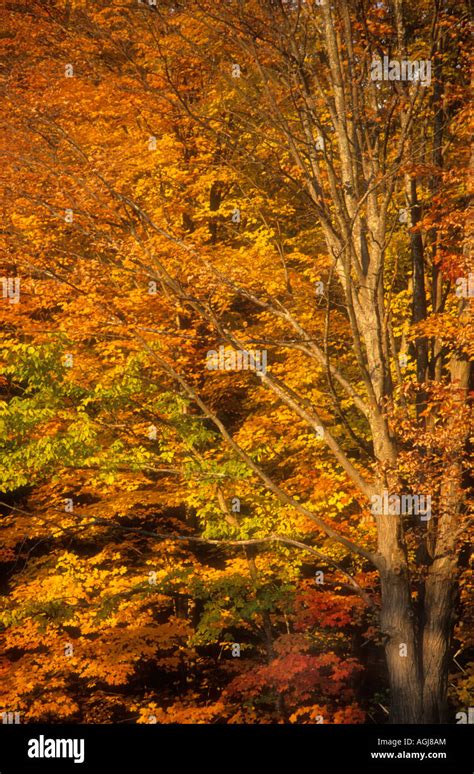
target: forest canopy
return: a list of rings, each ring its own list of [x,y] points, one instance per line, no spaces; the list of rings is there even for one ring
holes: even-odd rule
[[[460,0],[226,0],[112,0],[35,0],[3,3],[0,50],[5,117],[2,121],[0,464],[1,712],[18,712],[22,723],[465,723],[474,685],[472,579],[469,573],[469,526],[473,269],[469,257],[470,85],[468,3]]]

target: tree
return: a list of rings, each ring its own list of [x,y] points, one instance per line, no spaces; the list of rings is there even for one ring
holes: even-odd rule
[[[10,223],[5,235],[12,261],[31,276],[32,266],[44,294],[53,281],[55,296],[36,298],[13,326],[9,349],[21,362],[10,366],[15,391],[26,384],[26,402],[9,396],[10,428],[25,422],[26,435],[10,457],[14,464],[34,462],[28,476],[6,475],[7,487],[36,486],[35,503],[51,495],[51,478],[62,454],[71,485],[104,502],[121,498],[128,487],[126,512],[136,513],[143,485],[123,470],[160,475],[166,498],[172,497],[174,473],[182,477],[176,499],[201,518],[202,535],[162,530],[170,540],[241,546],[256,597],[267,661],[227,684],[227,697],[294,675],[293,687],[277,692],[276,711],[282,719],[320,716],[320,704],[298,706],[323,686],[324,666],[348,677],[357,665],[336,655],[307,653],[307,642],[273,634],[288,613],[281,587],[276,601],[261,583],[251,549],[277,550],[285,545],[311,553],[334,568],[370,609],[378,600],[371,587],[374,570],[380,579],[380,626],[389,678],[391,723],[446,722],[447,681],[467,523],[465,457],[469,426],[469,299],[462,289],[469,272],[463,230],[467,152],[462,125],[467,109],[466,16],[448,2],[408,9],[401,3],[266,3],[162,3],[117,9],[100,2],[40,10],[36,46],[44,57],[45,38],[50,49],[41,72],[23,73],[12,63],[9,94],[13,120],[5,141],[16,162],[8,178]],[[210,352],[232,367],[232,354],[257,346],[269,353],[269,367],[239,372],[232,384],[208,367]],[[40,327],[49,316],[63,333],[85,378],[75,381],[57,364],[64,347],[44,345]],[[388,79],[389,62],[425,62],[417,77]],[[159,417],[158,448],[147,449],[132,436]],[[239,517],[229,504],[243,493],[252,506],[251,518]],[[59,523],[72,533],[91,524],[83,515]],[[204,567],[193,567],[194,584],[185,593],[195,600]],[[100,505],[93,505],[92,525],[102,535]],[[238,609],[238,582],[231,570],[230,596]],[[91,492],[88,471],[96,464],[101,470]],[[37,79],[43,79],[46,108],[39,104]],[[107,415],[108,432],[98,433],[92,427]],[[195,492],[182,475],[203,477]],[[310,466],[317,460],[318,476],[314,482]],[[289,472],[285,454],[297,457]]]

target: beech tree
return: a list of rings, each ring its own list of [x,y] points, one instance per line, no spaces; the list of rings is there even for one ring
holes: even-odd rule
[[[97,588],[109,582],[117,599],[128,594],[117,552],[126,538],[142,539],[151,553],[166,546],[183,568],[192,566],[192,580],[184,595],[195,603],[215,579],[217,599],[232,598],[234,622],[253,594],[264,659],[232,676],[223,694],[232,701],[258,696],[263,686],[277,685],[273,717],[292,722],[360,722],[364,717],[349,688],[344,710],[330,697],[360,670],[350,653],[315,652],[298,634],[318,620],[349,627],[362,616],[385,651],[391,723],[444,723],[449,719],[447,689],[464,597],[468,522],[469,358],[472,346],[467,239],[467,8],[449,0],[410,6],[400,0],[383,2],[253,0],[219,3],[191,0],[120,5],[99,2],[32,5],[21,21],[27,31],[38,20],[34,49],[42,59],[41,73],[23,51],[10,58],[8,92],[12,121],[3,139],[12,164],[6,176],[8,273],[31,289],[31,297],[12,305],[5,278],[4,313],[13,315],[6,343],[7,489],[15,494],[8,510],[9,562],[19,547],[31,507],[40,515],[39,536],[51,529],[101,542],[111,576],[96,577]],[[172,670],[198,658],[187,609],[155,627],[145,599],[134,631],[135,601],[117,615],[127,634],[118,644],[125,679],[131,679],[132,664],[162,649],[161,662]],[[325,600],[302,576],[302,562],[311,555],[335,573],[335,593]],[[185,507],[186,523],[169,517],[135,522],[151,481],[156,503]],[[227,551],[230,571],[218,579],[196,557],[197,547]],[[85,507],[66,516],[47,504],[73,488]],[[164,708],[154,698],[145,709],[161,722],[189,717],[182,707]],[[267,367],[235,370],[233,355],[266,351]],[[105,645],[98,663],[77,669],[87,679],[114,672]],[[224,713],[222,697],[211,706],[195,710],[194,719],[204,723]],[[291,630],[285,585],[299,576]],[[64,621],[91,634],[97,625],[80,612]],[[89,605],[85,564],[74,597]],[[277,564],[278,588],[275,598],[263,579]],[[48,320],[58,325],[54,343],[45,343],[42,326]],[[155,429],[150,450],[137,439],[148,422]],[[12,12],[5,46],[14,46],[18,14]],[[199,635],[212,639],[214,606]],[[244,594],[237,581],[243,565],[251,583]],[[25,434],[17,446],[10,438],[19,422]],[[54,588],[62,566],[79,561],[71,555],[57,564]],[[167,578],[160,603],[164,611],[172,582]],[[33,587],[40,581],[41,565],[31,565]],[[259,722],[253,706],[239,721]],[[138,570],[132,584],[142,604]],[[20,585],[17,593],[22,600],[31,590]],[[231,552],[244,551],[242,567]],[[20,487],[32,487],[23,504]],[[19,646],[15,629],[9,647]]]

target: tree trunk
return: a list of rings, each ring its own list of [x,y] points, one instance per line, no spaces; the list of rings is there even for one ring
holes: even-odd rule
[[[390,687],[390,724],[412,724],[421,722],[422,712],[422,686],[413,613],[410,600],[409,587],[405,573],[391,569],[381,573],[382,599],[381,628],[386,638],[385,651]]]
[[[447,723],[447,693],[450,651],[458,591],[458,563],[456,547],[460,528],[460,513],[463,500],[462,477],[462,453],[468,437],[468,421],[463,421],[462,416],[452,416],[451,429],[455,436],[451,462],[444,472],[441,487],[440,506],[434,556],[425,584],[425,593],[422,624],[423,630],[422,651],[424,684],[423,691],[424,723]],[[455,389],[459,390],[460,404],[465,403],[467,395],[471,370],[468,361],[453,358],[451,365],[451,380]]]
[[[402,528],[400,515],[380,515],[377,519],[379,553],[383,559],[380,569],[382,601],[380,617],[380,627],[385,640],[385,652],[390,688],[390,723],[419,723],[422,716],[422,681],[418,651],[415,618],[411,597],[406,553],[403,547]]]
[[[423,692],[423,722],[436,724],[448,722],[447,713],[447,697],[449,658],[457,595],[456,562],[450,557],[443,557],[433,563],[427,582],[424,602],[423,653],[423,671],[424,675]]]

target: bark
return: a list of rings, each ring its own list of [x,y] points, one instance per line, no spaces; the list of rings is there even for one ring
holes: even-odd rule
[[[417,651],[417,643],[414,612],[411,601],[410,582],[406,552],[403,539],[401,517],[396,515],[381,515],[377,518],[378,548],[383,560],[380,570],[382,602],[380,617],[380,627],[385,640],[385,653],[388,671],[391,698],[390,703],[390,723],[418,723],[421,715],[422,699],[420,666]]]
[[[380,622],[382,632],[386,638],[385,651],[390,689],[390,706],[389,723],[394,724],[413,724],[422,722],[422,679],[420,671],[416,634],[414,624],[414,615],[410,598],[410,586],[406,568],[393,567],[381,572],[382,608]]]
[[[453,556],[444,556],[433,563],[426,584],[424,604],[424,622],[422,646],[423,664],[423,715],[422,722],[436,724],[447,722],[447,696],[449,661],[452,632],[455,616],[457,592],[457,562]]]
[[[417,227],[421,215],[420,206],[418,201],[416,180],[412,178],[407,181],[407,193],[410,205],[412,230],[410,234],[410,240],[412,259],[413,283],[412,312],[412,319],[415,324],[425,319],[427,315],[425,280],[424,250],[422,237],[419,230],[412,231]],[[428,365],[428,343],[426,337],[418,337],[415,341],[415,345],[417,369],[417,380],[420,384],[426,381]],[[424,406],[423,397],[420,392],[420,398],[418,402],[418,410],[420,413]]]
[[[453,417],[450,428],[457,431],[457,448],[452,457],[451,463],[444,472],[441,487],[440,507],[434,559],[429,569],[425,585],[423,613],[422,659],[423,663],[423,720],[427,723],[447,723],[447,697],[449,658],[458,592],[458,561],[456,548],[460,527],[460,513],[463,502],[462,477],[462,455],[468,436],[468,423],[459,422],[458,417]],[[451,378],[454,388],[459,390],[460,404],[466,401],[471,371],[469,362],[454,358],[451,367]]]

